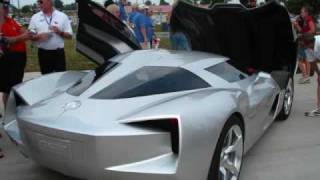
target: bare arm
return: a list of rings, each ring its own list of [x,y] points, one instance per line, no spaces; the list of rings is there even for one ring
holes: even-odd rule
[[[28,31],[24,29],[21,29],[20,31],[20,35],[13,37],[7,37],[7,38],[9,42],[9,44],[13,44],[26,41],[30,39],[30,36]]]
[[[314,22],[312,21],[310,21],[308,25],[309,25],[310,29],[309,32],[306,33],[313,35],[316,34],[316,27]]]
[[[63,38],[70,39],[72,38],[72,35],[70,33],[66,32],[65,32],[61,30],[57,27],[55,26],[51,26],[50,29],[51,31],[57,34]]]
[[[66,32],[59,31],[61,32],[57,33],[62,37],[66,39],[72,39],[72,35]]]
[[[147,36],[146,31],[144,26],[141,27],[141,32],[143,36],[144,40],[144,42],[147,42]]]

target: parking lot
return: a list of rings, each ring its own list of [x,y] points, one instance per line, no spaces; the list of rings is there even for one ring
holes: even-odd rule
[[[320,178],[320,117],[312,118],[304,117],[304,112],[312,109],[315,105],[316,83],[314,78],[310,84],[300,85],[295,85],[295,99],[294,104],[290,118],[286,121],[282,122],[275,122],[265,134],[249,152],[245,157],[240,180],[316,180]],[[7,137],[0,139],[0,147],[4,150],[5,158],[0,160],[0,179],[7,180],[60,180],[68,180],[72,179],[55,172],[42,168],[31,161],[23,157],[9,141]],[[0,130],[2,134],[4,132]]]

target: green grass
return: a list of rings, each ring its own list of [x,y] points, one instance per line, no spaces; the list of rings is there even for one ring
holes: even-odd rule
[[[166,38],[162,38],[160,42],[159,48],[166,49],[170,49],[170,40]]]
[[[75,40],[66,40],[65,43],[66,62],[67,66],[67,70],[88,70],[93,69],[97,66],[93,62],[84,56],[77,52],[76,53],[75,46]],[[28,72],[36,72],[40,71],[38,62],[37,49],[32,43],[28,42],[27,45],[27,53],[28,57],[27,64],[25,71]],[[160,42],[160,48],[169,49],[170,47],[170,43],[168,39],[167,39],[162,38]]]
[[[96,66],[94,63],[87,58],[82,55],[75,50],[75,40],[66,40],[65,42],[65,46],[66,60],[67,70],[86,70],[95,68]],[[28,42],[27,45],[27,56],[28,54],[27,65],[25,71],[28,72],[33,72],[40,71],[38,62],[37,49],[32,43]]]

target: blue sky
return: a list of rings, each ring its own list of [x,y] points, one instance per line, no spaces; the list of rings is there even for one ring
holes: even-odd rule
[[[19,1],[20,1],[20,5],[21,7],[25,5],[36,3],[37,0],[10,0],[13,5],[17,6],[18,2]],[[75,2],[75,0],[61,0],[65,3],[63,4],[69,4]],[[128,0],[134,3],[141,3],[144,1],[142,0]],[[105,1],[103,0],[94,0],[100,3],[102,3]],[[157,5],[159,2],[159,0],[150,0],[156,3]],[[171,2],[171,0],[167,0],[167,2]]]

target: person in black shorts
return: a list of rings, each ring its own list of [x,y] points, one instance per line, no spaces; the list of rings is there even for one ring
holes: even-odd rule
[[[26,46],[24,41],[28,40],[30,36],[29,35],[28,31],[24,30],[17,22],[8,16],[9,10],[8,11],[9,5],[9,0],[0,0],[0,31],[1,35],[0,46],[3,53],[0,59],[0,90],[3,94],[3,102],[6,103],[8,94],[13,86],[17,84],[22,82],[23,78],[26,61]]]
[[[2,99],[5,106],[6,104],[7,98],[10,91],[13,86],[21,82],[23,78],[24,73],[24,69],[26,62],[26,47],[24,42],[29,38],[29,33],[21,28],[21,26],[8,16],[9,10],[9,0],[0,0],[0,34],[1,32],[0,41],[0,91],[3,94]],[[0,147],[0,158],[4,158],[4,156]],[[0,136],[1,139],[1,133]]]

